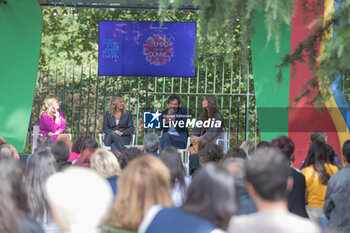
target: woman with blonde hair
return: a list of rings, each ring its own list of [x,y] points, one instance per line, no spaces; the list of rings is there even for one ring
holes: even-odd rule
[[[100,148],[101,149],[97,149],[90,159],[90,167],[95,170],[99,173],[104,177],[105,177],[111,186],[111,187],[113,191],[115,197],[117,193],[117,184],[118,178],[121,174],[121,170],[120,165],[115,155],[111,152]]]
[[[59,105],[58,98],[54,95],[49,95],[45,98],[40,115],[41,119],[40,120],[40,124],[39,126],[41,135],[46,135],[51,136],[52,140],[53,144],[54,143],[59,135],[63,133],[65,129],[66,123],[64,116],[61,110],[59,110]]]
[[[158,204],[167,207],[172,207],[172,202],[170,196],[170,173],[168,168],[157,158],[153,156],[141,156],[132,161],[125,169],[118,183],[118,188],[119,192],[117,196],[111,212],[109,220],[102,230],[102,232],[107,233],[136,232],[144,216],[150,207]]]
[[[103,131],[105,135],[104,142],[106,146],[111,146],[111,150],[117,150],[121,152],[124,150],[124,146],[130,144],[132,134],[134,131],[134,125],[131,112],[126,110],[123,96],[119,95],[114,95],[110,102],[109,109],[106,113],[104,117],[103,126]]]

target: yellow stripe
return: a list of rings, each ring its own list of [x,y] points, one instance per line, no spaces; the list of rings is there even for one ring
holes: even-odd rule
[[[350,135],[345,121],[332,94],[330,87],[331,86],[331,82],[329,78],[323,79],[325,80],[319,79],[319,86],[321,93],[326,99],[325,104],[332,119],[336,128],[340,145],[341,149],[345,141],[350,139]],[[324,16],[324,20],[323,24],[324,26],[326,22],[331,16],[334,12],[334,0],[325,0]],[[328,39],[332,38],[333,34],[333,26],[326,35],[327,40]],[[322,40],[320,47],[320,55],[321,57],[325,48],[325,44]],[[327,96],[331,96],[328,99]],[[343,130],[346,129],[346,131]]]

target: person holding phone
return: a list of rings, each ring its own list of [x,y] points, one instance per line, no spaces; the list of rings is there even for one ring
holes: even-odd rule
[[[51,137],[52,139],[52,143],[54,143],[59,135],[63,133],[65,129],[66,123],[64,116],[61,110],[59,110],[59,105],[58,98],[54,95],[49,95],[45,98],[40,115],[41,119],[40,120],[40,124],[39,126],[41,135],[47,135]]]

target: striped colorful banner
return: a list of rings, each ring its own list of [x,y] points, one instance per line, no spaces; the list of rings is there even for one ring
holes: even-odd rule
[[[301,95],[302,88],[313,75],[310,66],[307,62],[294,64],[294,66],[287,69],[288,74],[283,74],[284,80],[289,85],[285,85],[276,84],[276,75],[270,75],[277,72],[276,64],[280,63],[280,59],[271,64],[270,56],[278,57],[276,51],[266,46],[258,46],[267,39],[263,37],[266,32],[263,14],[258,12],[254,24],[256,32],[252,39],[252,50],[254,81],[257,107],[258,107],[259,126],[261,131],[271,124],[272,120],[278,121],[280,126],[280,133],[272,132],[261,132],[261,136],[262,140],[268,140],[279,135],[286,135],[284,132],[287,127],[288,135],[295,143],[295,155],[296,157],[295,166],[299,167],[306,156],[310,142],[309,137],[312,132],[316,130],[320,130],[326,132],[328,136],[328,142],[334,149],[337,154],[341,155],[341,147],[344,142],[349,139],[350,110],[349,105],[342,90],[342,86],[340,82],[341,78],[338,76],[328,88],[323,88],[324,85],[317,86],[310,90],[310,95],[302,98],[294,105],[293,100]],[[295,12],[292,18],[291,24],[288,29],[282,30],[281,47],[286,48],[285,41],[290,42],[288,52],[293,53],[295,49],[301,41],[305,40],[314,28],[309,27],[314,20],[326,15],[325,21],[333,11],[339,7],[340,0],[326,0],[324,6],[320,6],[311,12],[307,12],[303,10],[302,0],[295,0]],[[259,110],[272,105],[283,108],[289,104],[290,107],[287,116],[289,120],[285,120],[286,114],[278,114],[272,117],[267,114],[260,114]],[[320,109],[308,104],[320,90],[322,95],[326,96],[327,93],[331,93],[331,96]],[[324,43],[321,41],[317,46],[320,55],[323,51]],[[261,59],[256,55],[265,53],[265,59]],[[333,32],[331,32],[328,38],[334,37]],[[309,0],[309,4],[317,1],[315,0]],[[281,49],[282,55],[288,53]],[[270,42],[269,47],[274,45]]]

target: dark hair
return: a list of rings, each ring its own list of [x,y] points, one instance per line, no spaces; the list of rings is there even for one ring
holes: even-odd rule
[[[50,152],[46,151],[40,151],[33,154],[28,163],[26,171],[26,178],[25,183],[28,193],[28,198],[32,213],[32,217],[35,219],[40,219],[41,223],[43,223],[46,215],[47,219],[51,219],[49,205],[44,195],[45,185],[47,178],[58,171],[57,163],[54,156]]]
[[[0,221],[0,231],[10,233],[17,233],[19,229],[18,230],[18,225],[19,217],[25,215],[29,213],[29,208],[27,198],[27,194],[24,185],[22,181],[22,175],[23,171],[21,166],[19,162],[15,160],[11,157],[4,156],[0,156]]]
[[[234,185],[234,178],[224,168],[217,166],[213,163],[209,163],[194,174],[192,183],[189,188],[186,201],[181,208],[186,212],[190,213],[203,218],[211,222],[218,227],[222,229],[226,229],[231,216],[235,214],[237,210],[236,197]]]
[[[291,160],[292,156],[294,152],[295,146],[293,142],[289,137],[285,136],[280,136],[275,139],[272,140],[271,143],[273,145],[280,149],[283,154],[285,155],[288,160]]]
[[[272,144],[266,141],[261,141],[257,144],[256,148],[257,150],[260,149],[267,149],[272,147]]]
[[[204,98],[206,99],[208,103],[208,107],[203,109],[202,116],[202,121],[205,121],[209,119],[210,118],[214,118],[214,117],[216,113],[220,113],[222,122],[222,128],[224,128],[224,120],[222,115],[219,111],[217,105],[217,100],[215,96],[216,95],[206,95]],[[218,120],[220,119],[215,119]]]
[[[263,200],[270,201],[286,200],[286,199],[288,193],[287,188],[287,182],[289,175],[290,171],[289,166],[289,162],[286,158],[278,149],[272,148],[266,149],[260,149],[255,152],[253,158],[247,162],[246,167],[246,175],[247,181],[251,183],[257,193]]]
[[[179,107],[181,103],[181,99],[179,95],[175,94],[171,94],[168,98],[167,102],[169,105],[170,101],[172,101],[176,99],[178,102]]]
[[[314,169],[316,172],[322,184],[327,185],[330,176],[327,171],[325,167],[325,163],[327,162],[327,153],[326,144],[321,141],[315,141],[313,142],[312,142],[309,148],[307,156],[305,160],[305,165],[306,167],[311,166],[313,165]]]
[[[348,141],[344,142],[342,150],[343,157],[344,156],[348,163],[350,163],[350,140],[346,140]]]
[[[40,135],[39,137],[38,135],[37,142],[37,150],[38,150],[42,149],[46,147],[50,147],[52,144],[52,138],[50,136],[46,135]]]
[[[333,147],[328,144],[326,144],[326,148],[327,154],[326,159],[326,163],[330,163],[331,164],[336,165],[335,160],[335,153]]]
[[[200,156],[200,163],[203,164],[210,162],[219,162],[224,156],[223,148],[219,145],[215,144],[207,144],[202,151],[201,150],[199,154]]]
[[[206,145],[211,144],[213,144],[213,139],[211,137],[204,135],[200,138],[200,139],[198,143],[198,152],[202,151]]]
[[[98,144],[96,140],[94,138],[90,137],[91,138],[87,138],[82,144],[81,151],[82,153],[85,149],[90,148],[96,149],[98,148]]]
[[[235,158],[239,158],[246,159],[247,157],[247,156],[246,152],[242,149],[238,147],[231,147],[226,153],[225,157],[223,159],[229,158],[230,157]]]
[[[74,152],[80,154],[83,150],[82,151],[83,144],[84,144],[86,140],[91,139],[92,139],[92,137],[88,135],[82,135],[77,138],[77,139],[74,143],[72,147],[72,152]]]
[[[185,174],[185,170],[182,163],[180,155],[176,148],[172,147],[165,147],[161,152],[159,156],[159,157],[167,167],[168,167],[170,171],[171,179],[170,181],[171,187],[174,187],[177,180],[180,184],[180,187],[183,192],[186,193],[186,186],[184,178]]]
[[[124,169],[128,164],[130,162],[134,159],[142,155],[143,155],[142,151],[139,149],[135,147],[130,147],[132,148],[126,148],[121,154],[119,161],[121,169]]]
[[[61,161],[67,161],[69,157],[70,153],[69,147],[68,146],[66,142],[62,141],[56,141],[53,145],[51,149],[51,152],[54,156],[56,160],[56,162]]]
[[[325,144],[327,143],[327,134],[319,130],[318,130],[314,131],[314,132],[310,134],[310,141],[313,142],[317,141],[322,142]]]

